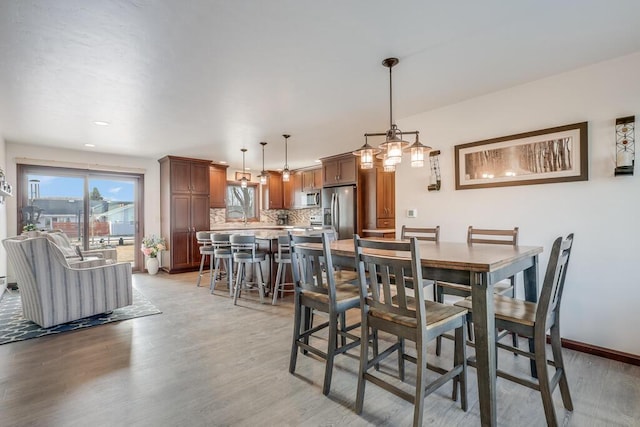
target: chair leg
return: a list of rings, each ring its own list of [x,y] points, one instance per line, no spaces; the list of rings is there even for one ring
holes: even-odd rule
[[[203,268],[206,256],[207,255],[203,254],[201,256],[201,260],[200,265],[199,272],[196,285],[198,286],[196,287],[200,287],[200,284],[203,273]]]
[[[443,290],[436,282],[434,285],[434,300],[437,302],[442,303],[443,301]],[[436,338],[436,355],[439,356],[441,355],[442,339],[441,335]]]
[[[515,277],[511,277],[510,281],[511,283],[511,297],[515,299],[516,295],[515,288]],[[513,347],[518,348],[519,343],[518,339],[518,335],[516,332],[512,332],[512,341]],[[514,352],[514,356],[518,356],[518,353]]]
[[[425,398],[426,372],[427,368],[426,355],[426,343],[422,342],[416,342],[417,357],[416,358],[416,387],[414,401],[414,411],[413,426],[422,426],[424,398]]]
[[[283,264],[281,261],[278,265],[275,282],[274,284],[273,291],[272,305],[276,305],[277,301],[278,294],[278,290],[279,290],[281,285],[280,282],[283,268]]]
[[[233,303],[235,305],[237,305],[237,300],[240,294],[241,288],[240,290],[241,284],[241,279],[244,272],[244,263],[238,263],[238,270],[236,276],[236,280],[234,288]]]
[[[405,378],[405,362],[404,357],[405,341],[402,337],[398,337],[398,365],[399,379],[404,382]]]
[[[221,262],[220,258],[216,258],[214,263],[213,280],[213,284],[214,285],[210,286],[210,291],[212,295],[215,286],[215,283],[216,279],[220,273],[220,262]]]
[[[329,318],[329,334],[327,348],[327,356],[323,388],[323,394],[328,395],[330,391],[331,382],[333,366],[336,350],[337,339],[338,317],[335,313],[330,313]]]
[[[356,399],[355,410],[356,414],[361,414],[363,409],[363,405],[366,381],[365,376],[369,362],[368,355],[368,349],[370,336],[369,332],[369,328],[366,320],[366,316],[363,316],[361,327],[360,357],[358,376],[358,381]]]
[[[347,339],[344,333],[346,333],[347,328],[346,321],[346,314],[347,313],[344,312],[340,313],[340,329],[343,334],[340,334],[341,343],[341,346],[345,346],[347,343]],[[336,349],[338,345],[336,341]]]
[[[303,315],[298,293],[295,294],[294,301],[294,327],[292,344],[291,351],[289,368],[289,372],[293,374],[295,371],[297,359],[298,349],[298,343],[300,338],[301,322],[302,315]]]
[[[468,408],[467,397],[467,391],[466,376],[467,368],[466,345],[466,328],[464,324],[460,327],[456,328],[455,333],[454,365],[454,367],[462,366],[461,373],[453,380],[453,387],[452,400],[457,401],[458,389],[459,385],[461,399],[461,409],[466,412]]]
[[[557,427],[558,425],[553,402],[552,391],[550,387],[549,378],[547,367],[546,348],[546,334],[539,334],[534,338],[535,352],[535,362],[537,369],[539,388],[545,413],[547,425],[551,427]]]
[[[556,324],[550,329],[551,340],[551,344],[555,368],[562,370],[562,374],[559,380],[559,387],[564,406],[568,411],[573,411],[573,404],[569,389],[566,373],[566,371],[563,360],[560,335],[559,330],[558,320],[556,320]]]
[[[266,286],[264,280],[261,264],[259,262],[255,263],[255,267],[259,273],[258,286],[259,293],[260,297],[260,301],[262,304],[264,303],[265,291]],[[256,276],[258,276],[257,273]]]
[[[305,306],[304,308],[303,315],[303,331],[308,331],[313,323],[313,309]],[[303,338],[303,340],[304,344],[308,345],[309,343],[309,337],[308,335]],[[305,356],[308,352],[304,348],[302,352]]]
[[[234,263],[232,258],[228,258],[227,261],[227,280],[229,291],[230,296],[231,298],[233,292],[234,286],[233,287],[234,281],[234,273],[233,271],[234,267]]]
[[[209,257],[210,261],[209,265],[210,285],[210,292],[213,293],[213,291],[215,284],[214,266],[215,262],[215,258],[213,254],[210,254]]]

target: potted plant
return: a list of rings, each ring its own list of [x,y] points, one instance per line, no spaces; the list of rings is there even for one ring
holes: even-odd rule
[[[141,249],[142,253],[147,257],[146,266],[147,270],[149,274],[154,275],[158,272],[159,266],[158,255],[160,251],[166,250],[166,244],[165,239],[161,237],[152,236],[150,237],[145,237],[142,242]]]
[[[38,230],[35,224],[31,223],[30,223],[23,226],[23,233],[24,233],[29,237],[37,237],[38,235]]]

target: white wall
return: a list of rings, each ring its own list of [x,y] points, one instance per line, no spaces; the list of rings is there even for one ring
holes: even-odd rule
[[[396,190],[397,228],[406,223],[416,226],[441,225],[442,241],[465,241],[467,227],[501,228],[520,227],[522,245],[543,245],[546,251],[541,255],[540,280],[544,274],[551,244],[557,236],[576,233],[563,300],[561,333],[565,338],[634,354],[640,354],[640,334],[636,325],[640,295],[640,281],[636,269],[640,264],[640,170],[636,170],[635,176],[613,176],[615,161],[615,118],[636,115],[636,122],[640,121],[640,57],[638,53],[473,99],[444,108],[423,113],[397,122],[401,130],[420,130],[422,142],[441,150],[442,189],[438,192],[427,192],[429,168],[411,169],[405,161],[396,172]],[[588,121],[589,147],[589,181],[456,191],[454,176],[454,145],[579,122]],[[407,208],[417,208],[419,216],[415,219],[406,218]]]
[[[157,159],[151,159],[121,155],[98,154],[89,151],[73,150],[67,150],[23,144],[12,143],[8,142],[6,146],[6,170],[8,178],[15,186],[16,180],[16,158],[38,159],[43,160],[42,164],[55,166],[54,162],[62,162],[64,167],[69,163],[78,164],[78,168],[84,165],[99,165],[112,166],[115,171],[125,168],[144,169],[144,227],[143,234],[148,235],[160,235],[160,201],[159,178],[159,164]],[[6,216],[7,220],[6,231],[9,236],[18,234],[17,225],[17,216],[16,196],[7,200],[6,207]]]

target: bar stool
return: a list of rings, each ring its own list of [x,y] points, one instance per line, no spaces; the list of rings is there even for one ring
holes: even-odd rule
[[[199,288],[203,273],[203,269],[206,257],[209,256],[209,271],[210,275],[213,270],[214,262],[213,264],[214,259],[213,256],[214,252],[214,248],[211,244],[211,233],[207,231],[199,231],[195,233],[197,242],[200,246],[199,250],[201,258],[199,273],[196,284]],[[211,284],[213,281],[213,277],[211,277]]]
[[[278,290],[281,294],[281,299],[284,295],[284,292],[294,292],[294,289],[286,290],[284,288],[286,278],[286,268],[288,265],[291,272],[291,264],[292,266],[290,247],[290,239],[288,235],[278,236],[278,251],[275,257],[275,261],[278,265],[277,270],[276,277],[273,289],[273,294],[272,305],[276,305],[278,294]]]
[[[255,235],[247,235],[233,234],[229,237],[233,258],[233,262],[237,264],[237,269],[234,289],[233,300],[234,305],[237,305],[237,300],[240,295],[242,286],[246,286],[249,283],[246,281],[247,271],[247,265],[254,267],[254,273],[259,273],[259,281],[256,282],[260,295],[260,302],[264,303],[265,285],[261,266],[261,262],[265,261],[266,257],[265,253],[256,250]]]
[[[227,278],[227,283],[229,290],[229,296],[233,296],[233,255],[232,253],[229,234],[219,233],[215,233],[211,235],[211,240],[214,251],[215,262],[214,267],[213,280],[210,285],[210,292],[213,294],[215,286],[215,281],[222,278],[222,266],[225,269]]]

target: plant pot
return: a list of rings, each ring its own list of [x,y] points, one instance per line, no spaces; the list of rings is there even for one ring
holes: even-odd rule
[[[147,270],[150,275],[154,275],[158,273],[159,267],[159,262],[157,257],[152,257],[154,258],[149,257],[151,258],[147,258],[146,265]]]

